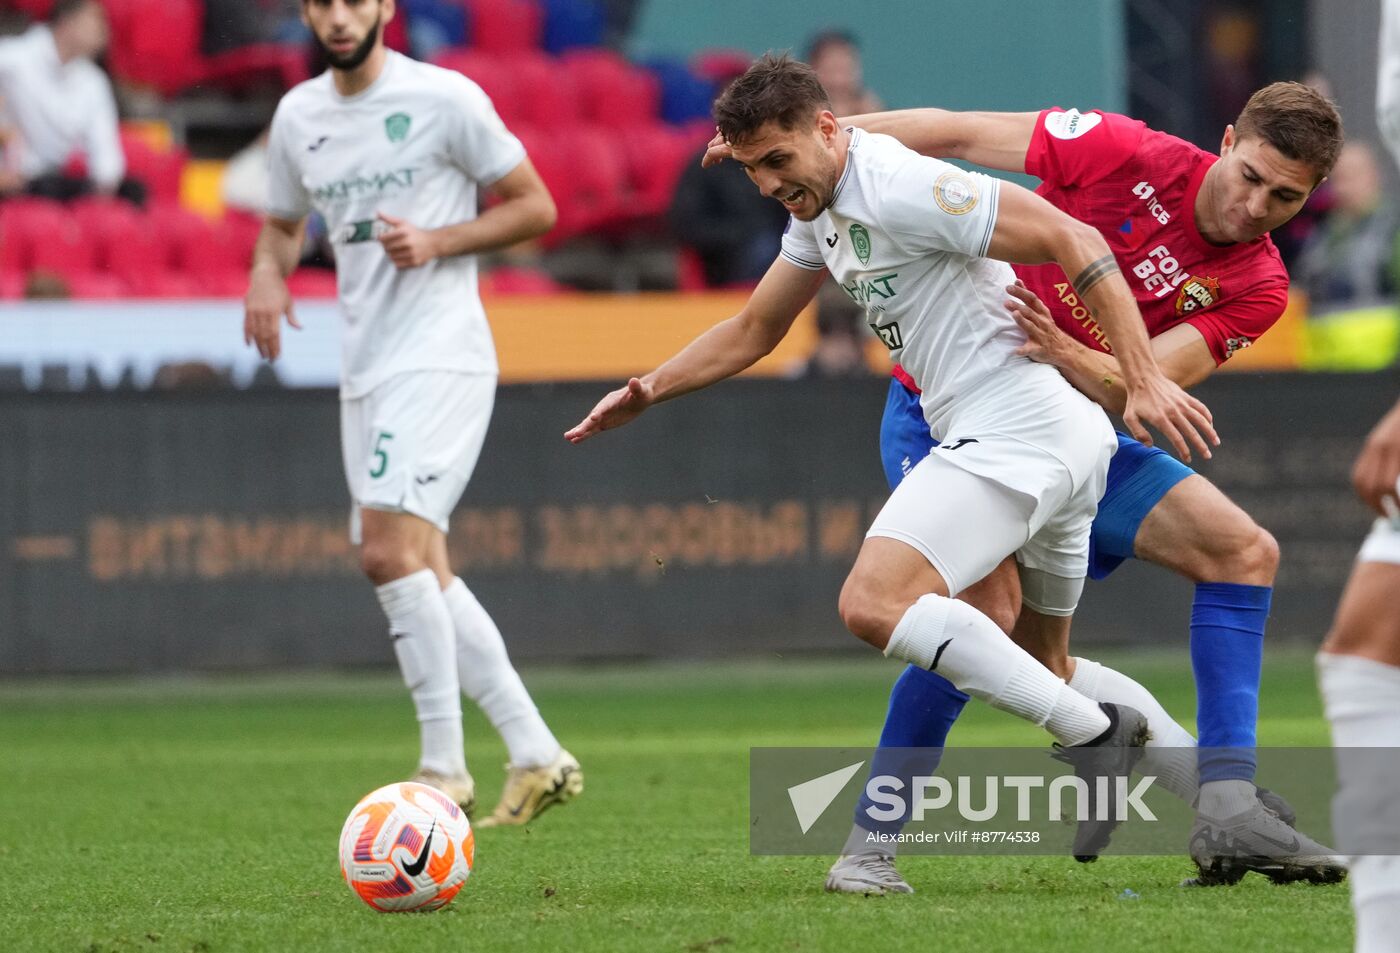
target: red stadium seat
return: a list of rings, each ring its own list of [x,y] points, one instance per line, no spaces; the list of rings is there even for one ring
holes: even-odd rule
[[[602,50],[574,50],[564,55],[562,62],[576,83],[584,118],[615,128],[652,121],[657,118],[660,99],[660,84],[650,72],[632,66],[618,54]]]
[[[27,278],[23,272],[8,270],[0,270],[0,300],[11,300],[24,298]]]
[[[151,199],[156,202],[173,203],[179,200],[183,172],[188,160],[187,154],[179,149],[160,151],[152,148],[142,136],[124,128],[121,133],[121,141],[127,164],[127,175],[144,183],[147,187]]]
[[[543,10],[532,0],[472,0],[469,10],[471,21],[470,35],[473,39],[475,47],[488,52],[514,53],[539,49],[542,43],[544,23]]]
[[[46,271],[68,278],[78,274],[94,271],[98,263],[98,240],[83,228],[76,215],[67,212],[54,220],[51,228],[33,237],[28,268],[34,271]]]
[[[260,43],[238,48],[203,59],[197,76],[192,78],[197,84],[215,86],[227,92],[242,94],[265,88],[285,91],[309,77],[309,66],[306,48],[298,44]]]
[[[336,277],[334,272],[325,269],[309,268],[300,268],[288,280],[288,286],[294,298],[333,298],[337,295]]]
[[[618,223],[626,214],[624,200],[627,189],[627,172],[619,148],[609,134],[591,126],[580,125],[563,130],[552,138],[557,154],[569,169],[566,200],[560,207],[560,229],[566,234],[605,228]]]
[[[61,229],[68,215],[65,207],[59,203],[40,199],[19,198],[9,200],[0,205],[0,270],[24,273],[32,268],[33,248],[42,236]]]
[[[555,59],[545,54],[523,54],[509,60],[516,84],[524,119],[543,128],[550,129],[577,122],[582,112],[578,88],[571,74]]]
[[[662,215],[669,208],[676,185],[687,162],[698,155],[703,140],[697,141],[672,127],[660,123],[634,126],[621,131],[620,136],[627,167],[635,212],[640,215]]]
[[[203,6],[200,0],[106,0],[112,31],[110,62],[115,75],[137,85],[149,86],[168,96],[177,93],[199,77],[203,60],[199,52],[203,22]]]
[[[513,126],[528,119],[513,70],[503,66],[500,59],[487,53],[473,49],[454,48],[441,52],[433,61],[436,65],[462,73],[479,85],[491,99],[497,112],[507,124]]]
[[[95,300],[119,298],[125,297],[128,292],[126,285],[118,278],[108,273],[96,271],[81,271],[63,275],[72,298],[77,299]]]

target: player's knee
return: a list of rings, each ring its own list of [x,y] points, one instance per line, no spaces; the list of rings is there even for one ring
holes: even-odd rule
[[[981,593],[972,598],[965,598],[966,594],[959,596],[989,618],[1004,632],[1008,634],[1012,633],[1017,623],[1018,609],[1014,595],[1009,592],[997,591]]]
[[[420,567],[415,565],[399,547],[367,539],[361,549],[360,562],[362,572],[376,586],[383,585],[410,574]]]
[[[894,625],[890,621],[891,612],[886,599],[881,596],[876,587],[868,584],[854,570],[844,585],[839,598],[838,611],[843,622],[854,635],[876,648],[883,650],[887,644]]]
[[[1197,582],[1220,582],[1265,586],[1272,585],[1279,565],[1280,553],[1278,544],[1274,537],[1242,511],[1236,509],[1231,520],[1218,525],[1213,533],[1202,536],[1201,545],[1186,557],[1185,573]]]

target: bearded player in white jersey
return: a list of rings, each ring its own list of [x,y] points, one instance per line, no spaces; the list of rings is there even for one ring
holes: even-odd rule
[[[505,128],[483,90],[462,75],[420,63],[385,49],[381,29],[395,14],[394,0],[302,0],[302,14],[331,66],[325,73],[294,88],[281,100],[270,131],[268,215],[256,246],[246,303],[245,339],[270,361],[279,356],[281,319],[298,328],[285,278],[296,268],[305,218],[313,209],[324,216],[336,251],[339,297],[344,317],[341,400],[343,458],[352,501],[351,533],[386,616],[396,657],[416,708],[422,740],[417,780],[439,787],[470,812],[476,795],[464,754],[460,693],[479,704],[508,747],[510,767],[500,802],[482,826],[522,824],[583,790],[579,763],[556,741],[514,670],[494,621],[449,566],[446,541],[449,517],[474,469],[488,427],[498,374],[494,346],[478,294],[476,254],[541,235],[556,221],[556,207],[518,140]],[[479,186],[500,201],[478,217]]]
[[[713,383],[749,367],[778,343],[829,272],[865,310],[873,329],[921,387],[923,412],[940,446],[913,469],[874,521],[840,597],[839,613],[852,633],[889,655],[936,671],[964,691],[1049,730],[1083,775],[1125,774],[1140,754],[1148,732],[1142,713],[1081,696],[1009,639],[990,618],[953,597],[1013,553],[1018,557],[1026,609],[1046,616],[1046,625],[1068,625],[1087,572],[1088,533],[1115,443],[1107,417],[1051,367],[1026,358],[1026,337],[1004,305],[1014,276],[1006,262],[1057,261],[1109,332],[1130,399],[1124,421],[1142,440],[1146,421],[1161,430],[1188,457],[1188,439],[1206,456],[1216,439],[1207,409],[1166,379],[1151,355],[1142,319],[1102,236],[1023,188],[921,156],[889,137],[839,127],[824,90],[808,66],[772,53],[753,64],[715,103],[718,128],[756,185],[792,213],[782,251],[741,312],[706,332],[660,368],[607,395],[565,438],[576,443],[628,422],[652,405]]]

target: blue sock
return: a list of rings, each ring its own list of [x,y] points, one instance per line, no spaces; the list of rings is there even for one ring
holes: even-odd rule
[[[889,775],[903,779],[907,788],[912,777],[931,775],[938,765],[948,732],[970,698],[944,677],[910,664],[903,672],[892,689],[887,716],[879,743],[880,750],[872,758],[870,776]],[[863,792],[855,813],[856,823],[867,830],[890,834],[900,832],[907,818],[886,822],[875,822],[865,811],[872,803]]]
[[[1263,639],[1273,588],[1226,583],[1201,583],[1196,586],[1192,613],[1190,648],[1197,691],[1197,722],[1200,751],[1200,781],[1253,780],[1256,767],[1255,749]]]

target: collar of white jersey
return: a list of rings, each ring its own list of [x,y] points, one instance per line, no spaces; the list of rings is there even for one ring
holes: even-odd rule
[[[403,58],[401,54],[391,49],[386,49],[386,60],[380,74],[370,85],[356,93],[349,96],[344,96],[339,93],[335,85],[333,75],[331,79],[331,91],[339,102],[348,104],[360,102],[368,98],[381,88],[397,65],[399,60]]]
[[[853,154],[863,135],[863,130],[857,127],[851,126],[846,128],[850,135],[850,140],[847,153],[845,167],[834,191],[832,198],[827,207],[829,209],[834,206],[851,174],[853,163]]]

